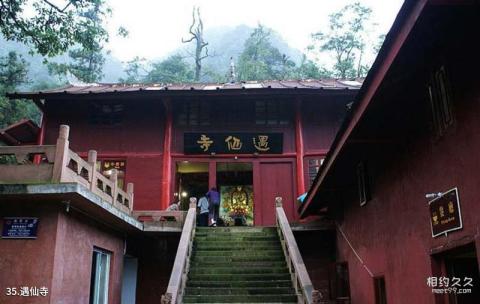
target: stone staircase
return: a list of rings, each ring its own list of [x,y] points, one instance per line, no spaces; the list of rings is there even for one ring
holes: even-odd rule
[[[190,267],[183,297],[183,303],[298,303],[298,297],[292,285],[291,276],[288,270],[276,228],[256,227],[219,227],[215,228],[197,227],[194,240]]]

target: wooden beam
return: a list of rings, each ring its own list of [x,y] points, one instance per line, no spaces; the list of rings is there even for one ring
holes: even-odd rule
[[[297,192],[297,196],[302,195],[305,191],[304,165],[304,160],[303,162],[304,154],[303,127],[302,122],[301,108],[302,102],[301,98],[297,98],[295,105],[295,132],[296,154],[296,166]]]
[[[173,122],[172,121],[171,99],[164,99],[163,102],[165,109],[165,119],[164,142],[163,160],[162,181],[162,190],[160,208],[162,210],[166,209],[169,206],[171,198],[170,199],[171,185],[171,170],[172,166],[171,164],[172,160],[171,155],[172,129]]]

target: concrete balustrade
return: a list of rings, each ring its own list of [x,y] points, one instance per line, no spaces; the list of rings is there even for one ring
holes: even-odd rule
[[[69,126],[61,124],[56,145],[22,146],[12,146],[0,147],[0,156],[3,160],[0,164],[0,184],[28,184],[51,183],[77,183],[82,185],[119,209],[130,214],[133,208],[133,184],[129,183],[126,191],[117,187],[117,175],[115,171],[109,179],[97,171],[97,152],[93,150],[88,151],[88,161],[83,160],[80,156],[69,149]],[[34,162],[34,158],[41,160]]]

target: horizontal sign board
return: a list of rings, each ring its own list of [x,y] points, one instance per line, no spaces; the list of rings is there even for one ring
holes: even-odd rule
[[[429,202],[430,217],[432,233],[432,238],[446,233],[452,231],[457,230],[462,228],[462,221],[460,209],[460,204],[458,196],[458,192],[457,187],[444,193],[440,196],[436,198]]]
[[[2,238],[22,239],[27,238],[36,238],[37,234],[38,218],[28,217],[4,217],[3,222]]]
[[[263,154],[281,154],[283,151],[283,133],[233,133],[184,133],[184,154],[191,154],[252,154],[256,153]]]

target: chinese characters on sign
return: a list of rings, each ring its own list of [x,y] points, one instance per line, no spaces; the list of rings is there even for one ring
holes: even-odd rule
[[[458,192],[457,188],[455,188],[446,192],[441,196],[436,198],[429,202],[430,217],[432,232],[432,237],[438,236],[454,230],[462,229],[462,222],[460,210],[460,205],[458,197]]]
[[[7,287],[5,291],[5,295],[8,296],[32,297],[40,297],[38,296],[46,297],[48,294],[48,288],[44,286],[40,287],[32,286],[34,287],[25,286],[21,286],[23,287]]]
[[[37,237],[38,218],[24,217],[5,217],[3,223],[2,238],[13,238],[18,239],[20,238],[25,239],[33,239]]]
[[[184,133],[184,152],[187,154],[209,154],[213,153],[224,154],[249,154],[260,153],[281,154],[283,151],[283,133],[233,133]]]

